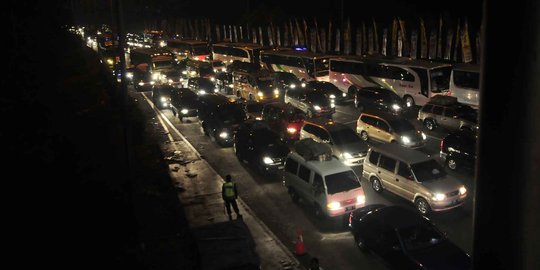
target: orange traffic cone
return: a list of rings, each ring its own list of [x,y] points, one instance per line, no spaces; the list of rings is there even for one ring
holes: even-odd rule
[[[305,247],[303,241],[303,232],[301,228],[297,229],[297,239],[295,247],[295,251],[296,255],[304,255],[305,253]]]

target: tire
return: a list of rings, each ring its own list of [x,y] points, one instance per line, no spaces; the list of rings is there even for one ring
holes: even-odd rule
[[[449,169],[453,170],[455,171],[458,167],[457,161],[454,158],[450,157],[448,157],[446,162]]]
[[[382,192],[383,188],[381,183],[379,179],[375,177],[374,176],[371,180],[373,190],[377,192],[378,193]]]
[[[428,118],[424,120],[424,125],[427,129],[431,131],[435,129],[436,128],[436,124],[434,120]]]
[[[366,131],[362,131],[360,134],[360,138],[364,141],[368,141],[369,139],[369,137]]]
[[[365,253],[368,251],[366,246],[365,246],[364,242],[359,236],[355,235],[354,238],[355,243],[357,248],[361,251]]]
[[[295,190],[293,188],[289,188],[288,191],[289,194],[293,203],[298,203],[299,201],[299,197]]]
[[[415,102],[413,98],[410,96],[406,95],[405,97],[404,95],[404,100],[407,107],[413,107],[415,106]]]
[[[425,216],[429,214],[431,211],[430,207],[428,203],[425,199],[420,197],[415,200],[415,205],[417,209],[421,214]]]

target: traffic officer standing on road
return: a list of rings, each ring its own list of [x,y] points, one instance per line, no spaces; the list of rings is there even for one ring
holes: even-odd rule
[[[231,211],[231,204],[237,216],[237,219],[241,219],[242,217],[239,213],[239,211],[236,200],[238,196],[236,185],[232,180],[232,179],[231,175],[226,175],[226,182],[223,184],[222,189],[222,197],[225,203],[225,205],[229,218],[229,220],[232,220]]]

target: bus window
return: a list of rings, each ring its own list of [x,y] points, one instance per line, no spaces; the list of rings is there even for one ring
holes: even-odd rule
[[[479,90],[479,80],[480,74],[476,72],[471,72],[454,70],[454,83],[457,87],[470,89]]]
[[[449,88],[450,79],[451,67],[440,67],[442,68],[438,68],[431,70],[430,74],[431,84],[431,91],[434,93],[440,93],[444,90],[448,90]]]

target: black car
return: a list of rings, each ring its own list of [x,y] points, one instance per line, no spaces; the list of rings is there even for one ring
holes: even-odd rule
[[[189,78],[187,87],[199,95],[202,95],[215,92],[215,86],[213,82],[209,79],[207,78],[196,77],[194,78]]]
[[[233,93],[233,86],[234,88],[232,74],[224,72],[221,72],[216,74],[215,79],[215,85],[217,89],[221,92],[225,94],[232,95]]]
[[[154,105],[160,109],[163,109],[170,108],[171,99],[172,93],[176,90],[173,86],[167,85],[153,85],[152,88],[152,98]]]
[[[377,204],[367,206],[350,213],[349,223],[356,245],[363,251],[369,252],[381,258],[390,268],[403,270],[410,269],[468,269],[472,268],[470,256],[447,238],[444,234],[439,231],[431,221],[416,211],[402,206],[386,206]]]
[[[203,131],[205,135],[210,136],[211,140],[216,142],[222,146],[232,146],[233,142],[233,133],[247,118],[247,116],[243,104],[230,102],[228,98],[222,95],[216,94],[207,94],[199,97],[198,117]]]
[[[177,116],[183,123],[183,118],[190,117],[196,117],[198,109],[198,95],[189,89],[187,88],[182,88],[178,89],[175,89],[173,93],[171,98],[170,107],[173,113],[173,115]]]
[[[287,72],[276,72],[272,74],[274,82],[275,83],[273,83],[275,87],[280,93],[280,97],[283,97],[285,93],[289,88],[293,89],[297,87],[301,87],[301,83],[297,76],[291,73]]]
[[[266,122],[258,120],[250,120],[243,123],[236,131],[234,135],[234,150],[236,155],[240,161],[246,162],[250,165],[255,167],[261,172],[275,173],[278,169],[283,169],[285,158],[290,151],[287,145],[280,137],[280,136],[272,131]]]
[[[382,111],[394,114],[401,114],[406,107],[405,103],[402,98],[398,96],[395,92],[384,88],[371,87],[367,87],[356,91],[354,98],[354,104],[356,108],[359,108],[363,111],[373,112],[374,111]]]
[[[455,170],[458,168],[474,169],[476,158],[476,138],[475,133],[469,130],[464,129],[459,131],[453,132],[449,134],[441,141],[440,148],[440,155],[443,161],[447,164],[448,168]]]
[[[336,104],[340,104],[344,102],[347,98],[347,94],[343,92],[333,84],[329,82],[321,81],[310,81],[306,83],[306,87],[309,88],[321,91],[327,94],[332,102]]]

